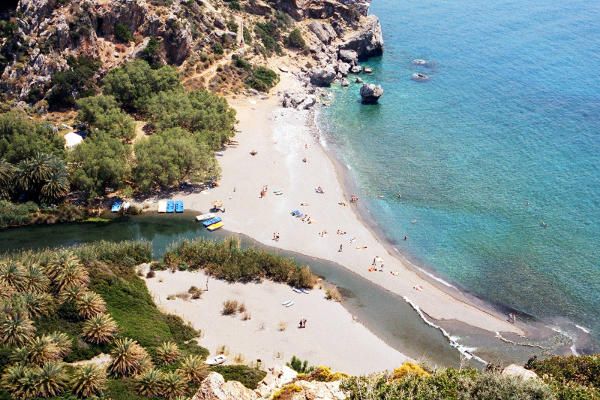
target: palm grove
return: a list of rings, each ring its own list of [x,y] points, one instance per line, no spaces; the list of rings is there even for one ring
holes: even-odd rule
[[[76,103],[78,110],[77,120],[88,135],[84,142],[71,151],[65,151],[63,138],[55,132],[49,124],[35,121],[22,112],[12,111],[0,114],[0,200],[29,201],[44,205],[61,203],[72,190],[88,202],[113,190],[144,193],[177,186],[184,182],[199,183],[218,178],[220,171],[213,152],[221,147],[234,135],[235,111],[229,107],[225,99],[204,91],[185,91],[175,69],[169,66],[152,69],[146,61],[136,60],[111,71],[104,77],[100,94],[76,99],[76,93],[89,92],[81,87],[84,83],[79,80],[67,90],[57,84],[52,89],[60,92],[60,101],[56,100],[57,94],[50,93],[48,98],[53,100],[50,105]],[[136,140],[136,124],[133,116],[147,121],[147,127],[152,134]]]

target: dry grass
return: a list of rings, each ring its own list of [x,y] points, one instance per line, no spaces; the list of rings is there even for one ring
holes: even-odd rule
[[[338,289],[333,286],[328,288],[327,287],[325,295],[326,299],[338,302],[342,302],[342,296]]]
[[[234,315],[236,314],[238,310],[239,304],[236,300],[226,300],[223,304],[222,315]]]
[[[238,307],[238,311],[239,313],[243,313],[247,311],[246,307],[244,303],[240,303]]]
[[[287,323],[283,321],[280,321],[278,325],[278,330],[281,332],[285,331],[287,328]]]
[[[203,292],[202,289],[200,289],[195,286],[191,286],[188,291],[188,292],[191,296],[192,299],[200,299]]]
[[[245,321],[251,320],[251,314],[247,312],[244,312],[242,315],[242,320]]]

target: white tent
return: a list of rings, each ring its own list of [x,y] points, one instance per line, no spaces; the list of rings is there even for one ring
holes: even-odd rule
[[[80,135],[74,132],[70,132],[66,134],[65,133],[64,138],[66,143],[66,147],[68,148],[72,148],[78,145],[83,142],[83,137]]]

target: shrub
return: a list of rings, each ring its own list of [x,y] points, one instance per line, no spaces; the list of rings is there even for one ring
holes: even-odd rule
[[[297,28],[291,31],[288,36],[286,40],[286,45],[291,48],[296,49],[302,50],[306,48],[306,43],[302,35],[301,31]]]
[[[299,358],[294,355],[290,361],[290,362],[286,364],[286,365],[294,370],[299,373],[305,374],[310,372],[315,368],[310,366],[309,365],[307,360],[303,361]]]
[[[242,365],[221,365],[210,368],[214,371],[222,375],[226,381],[238,381],[248,388],[253,390],[257,388],[260,381],[266,376],[266,372],[261,370]]]
[[[259,91],[267,92],[279,82],[279,77],[277,73],[268,68],[264,67],[258,67],[253,70],[251,76],[246,80],[246,84],[250,87]]]
[[[585,386],[591,386],[600,389],[600,355],[573,356],[555,356],[540,360],[535,357],[529,360],[525,367],[532,370],[541,376],[546,375],[551,377],[560,382],[573,382]]]
[[[340,372],[333,372],[330,367],[322,366],[318,366],[313,368],[308,374],[302,377],[303,380],[313,381],[328,382],[336,381],[341,380],[348,378],[347,374]]]
[[[403,379],[405,376],[410,375],[422,376],[423,377],[431,375],[420,366],[411,362],[405,362],[398,368],[394,369],[392,376],[392,379]]]
[[[146,46],[140,54],[140,58],[146,61],[151,67],[155,69],[161,67],[162,63],[160,56],[160,43],[159,39],[155,37],[151,37],[148,42]]]
[[[331,301],[341,302],[342,300],[342,296],[338,289],[333,286],[326,289],[326,291],[325,296],[327,300],[333,300]]]
[[[203,292],[203,291],[195,286],[191,286],[188,292],[190,294],[192,299],[200,299]]]
[[[116,40],[121,43],[127,43],[131,41],[133,41],[133,35],[131,31],[127,25],[119,22],[115,24],[114,31],[114,35]]]
[[[222,315],[233,315],[237,313],[238,307],[239,306],[237,301],[235,300],[228,300],[223,303]]]

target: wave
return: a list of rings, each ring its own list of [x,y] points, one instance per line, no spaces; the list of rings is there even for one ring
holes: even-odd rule
[[[452,336],[443,328],[427,319],[425,315],[417,304],[405,296],[403,298],[417,313],[424,322],[429,326],[439,330],[442,334],[449,342],[450,346],[458,350],[461,355],[470,360],[473,359],[485,365],[489,364],[487,361],[475,355],[476,354],[472,353],[478,349],[473,347],[468,347],[458,343],[459,337]]]

